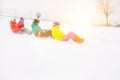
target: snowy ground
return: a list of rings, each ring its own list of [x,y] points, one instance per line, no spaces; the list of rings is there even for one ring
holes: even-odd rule
[[[35,35],[23,35],[13,34],[10,29],[9,24],[9,19],[0,19],[0,80],[120,80],[120,30],[119,28],[115,28],[111,27],[110,28],[100,27],[86,27],[75,25],[62,23],[61,25],[61,29],[66,33],[70,31],[76,32],[81,37],[85,38],[85,42],[81,44],[77,44],[70,40],[69,42],[62,42],[54,40],[55,39],[48,38],[42,39],[44,38],[37,38],[33,36]],[[51,28],[52,22],[41,21],[41,24],[40,24],[42,28],[47,28],[47,29]],[[27,20],[26,22],[25,20],[25,26],[31,30],[31,26],[30,26],[32,22],[31,20]]]

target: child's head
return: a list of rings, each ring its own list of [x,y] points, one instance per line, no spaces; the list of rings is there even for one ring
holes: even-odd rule
[[[24,22],[24,18],[22,17],[20,17],[20,22]]]
[[[14,22],[16,22],[16,17],[13,17],[12,20]]]
[[[55,27],[58,27],[59,28],[60,23],[56,21],[53,23],[54,28]]]
[[[35,25],[38,25],[39,24],[39,20],[38,19],[34,19],[34,21],[33,21]]]

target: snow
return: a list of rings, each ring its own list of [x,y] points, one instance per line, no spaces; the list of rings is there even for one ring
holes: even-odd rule
[[[120,35],[120,29],[118,28],[110,27],[108,28],[104,27],[100,27],[82,26],[66,23],[61,23],[61,28],[66,34],[70,31],[77,33],[77,34],[85,39],[85,42],[81,44],[77,44],[71,40],[67,42],[62,42],[55,40],[51,38],[37,38],[33,35],[27,35],[25,34],[21,35],[17,34],[13,34],[10,29],[9,24],[10,18],[6,19],[0,19],[0,80],[120,80],[120,57],[120,38],[119,33]],[[43,28],[50,29],[52,25],[52,22],[48,21],[41,21],[40,26]],[[29,29],[31,30],[31,26],[32,20],[25,20],[25,26]]]

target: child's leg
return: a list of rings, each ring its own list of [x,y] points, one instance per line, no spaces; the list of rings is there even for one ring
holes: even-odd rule
[[[20,31],[14,33],[18,34],[24,34],[24,32]]]
[[[25,33],[29,35],[33,34],[32,33],[32,31],[31,31],[26,28],[24,29],[24,33]]]
[[[51,36],[52,32],[51,30],[46,30],[45,33],[49,36]]]
[[[26,28],[21,28],[21,31],[29,35],[33,34],[32,33],[32,31],[31,31]]]
[[[37,37],[40,37],[41,33],[39,32],[37,32],[33,34]]]
[[[68,41],[70,39],[74,40],[75,38],[75,33],[71,32],[69,32],[63,39],[63,41]]]
[[[63,41],[69,41],[67,40],[71,39],[76,42],[79,43],[81,43],[85,40],[81,38],[79,36],[73,32],[71,32],[67,34],[63,39]]]
[[[51,34],[51,30],[47,30],[44,32],[37,32],[36,35],[38,37],[43,37],[41,38],[49,37]]]
[[[74,40],[75,42],[80,43],[84,42],[84,39],[79,37],[77,34]]]

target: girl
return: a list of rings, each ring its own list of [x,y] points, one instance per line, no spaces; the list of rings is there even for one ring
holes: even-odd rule
[[[51,34],[53,38],[61,41],[69,41],[67,40],[71,39],[77,43],[81,43],[85,40],[81,38],[73,32],[69,32],[68,34],[63,33],[59,28],[60,24],[59,22],[54,22],[53,25],[52,30],[52,34]]]
[[[16,18],[13,18],[10,22],[10,27],[13,33],[18,33],[23,34],[23,33],[18,26],[17,21],[16,23]]]
[[[51,34],[51,30],[44,30],[39,27],[39,20],[38,19],[34,19],[34,20],[31,26],[32,27],[32,31],[35,36],[38,37],[49,37]]]

